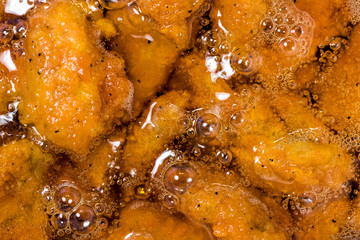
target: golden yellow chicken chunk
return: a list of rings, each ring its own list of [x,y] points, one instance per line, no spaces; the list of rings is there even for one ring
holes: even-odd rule
[[[41,200],[40,189],[47,177],[48,168],[53,162],[52,155],[43,153],[40,148],[33,143],[27,140],[20,140],[14,141],[0,147],[0,196],[1,204],[0,209],[1,213],[0,218],[0,235],[2,239],[46,239],[47,216],[44,212],[44,206]],[[31,235],[25,234],[31,231]]]
[[[300,230],[294,234],[294,239],[302,239],[306,240],[319,239],[346,239],[341,237],[341,232],[343,228],[346,224],[348,220],[348,215],[351,208],[349,199],[343,199],[332,202],[325,208],[320,208],[306,216],[304,216],[302,220],[300,220],[298,224]]]
[[[38,132],[59,147],[80,154],[88,153],[92,140],[98,136],[105,134],[116,124],[120,124],[123,116],[131,111],[132,85],[127,79],[124,70],[124,64],[121,58],[112,55],[97,45],[96,35],[92,33],[91,25],[79,6],[73,4],[69,1],[55,1],[49,7],[39,8],[29,17],[30,30],[24,44],[25,55],[19,60],[20,90],[22,100],[19,106],[20,122],[27,125],[34,125]]]
[[[133,115],[137,117],[143,109],[144,104],[162,90],[172,71],[175,66],[175,62],[181,51],[189,46],[193,21],[196,22],[203,12],[197,13],[203,1],[197,0],[188,0],[183,2],[173,1],[139,1],[119,10],[111,10],[106,13],[106,17],[114,23],[117,29],[118,33],[113,39],[112,47],[123,56],[126,62],[129,75],[133,82],[134,86],[134,110]]]
[[[359,82],[357,77],[360,73],[357,64],[359,60],[356,56],[360,55],[360,31],[359,27],[355,27],[351,34],[350,41],[348,49],[344,49],[330,72],[323,81],[317,81],[313,87],[314,91],[319,97],[318,104],[323,116],[328,118],[330,117],[335,119],[329,123],[331,127],[337,130],[346,130],[350,132],[358,132],[359,118],[360,117],[359,113]]]
[[[121,163],[121,169],[127,173],[134,172],[139,176],[144,176],[146,172],[150,170],[156,159],[165,149],[164,145],[168,143],[185,131],[185,129],[181,121],[182,117],[186,116],[186,109],[189,105],[189,93],[186,92],[180,93],[172,91],[152,101],[148,110],[144,112],[142,116],[137,123],[131,126],[131,131],[127,137],[127,141],[124,147],[123,159]]]
[[[136,201],[125,208],[120,215],[120,219],[121,223],[119,228],[111,235],[106,239],[113,240],[132,239],[136,240],[145,239],[151,239],[164,240],[168,239],[177,240],[206,240],[211,238],[206,230],[206,227],[199,224],[195,224],[187,219],[185,216],[169,213],[166,208],[158,204],[140,201]]]

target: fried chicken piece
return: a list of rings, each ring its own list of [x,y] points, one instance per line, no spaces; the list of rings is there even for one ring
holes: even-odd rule
[[[189,105],[190,94],[186,92],[178,93],[180,92],[171,91],[160,97],[153,100],[149,108],[136,123],[132,125],[124,149],[123,159],[121,163],[121,169],[128,173],[135,171],[138,176],[144,176],[150,169],[155,162],[156,159],[165,149],[164,145],[170,142],[177,136],[181,135],[185,130],[178,120],[182,117],[186,115],[186,110]]]
[[[329,125],[336,130],[346,130],[352,132],[358,132],[359,130],[360,109],[359,100],[360,94],[359,96],[360,81],[358,77],[360,73],[357,63],[360,61],[358,57],[360,53],[360,29],[357,25],[351,33],[349,48],[344,50],[342,54],[340,54],[331,72],[326,75],[326,79],[322,82],[318,81],[314,84],[313,92],[319,96],[318,105],[319,103],[319,109],[322,113],[324,117],[330,117],[334,118],[334,122]]]
[[[263,17],[268,9],[268,7],[264,0],[253,0],[255,1],[243,0],[239,1],[233,0],[215,0],[214,5],[211,9],[210,16],[215,24],[215,29],[220,32],[225,35],[230,44],[233,48],[238,47],[243,47],[246,43],[251,42],[256,35],[261,31],[260,27],[260,23]]]
[[[126,8],[121,10],[108,12],[107,17],[115,23],[118,34],[115,39],[114,50],[122,54],[126,62],[128,73],[134,84],[134,107],[133,115],[138,116],[143,110],[144,104],[153,97],[158,92],[162,91],[163,86],[166,82],[172,70],[177,57],[179,53],[179,50],[175,43],[174,43],[161,33],[155,29],[151,20],[142,22],[140,19],[143,15],[136,15],[129,9]]]
[[[205,228],[205,227],[194,223],[190,221],[183,216],[177,214],[171,213],[159,204],[139,201],[136,201],[122,210],[120,217],[120,227],[113,232],[107,239],[110,240],[133,239],[151,239],[164,240],[168,239],[177,240],[206,240],[211,238]]]
[[[184,49],[188,46],[190,38],[192,25],[191,18],[197,15],[202,15],[208,8],[210,4],[208,0],[186,0],[182,1],[176,0],[139,0],[138,3],[142,13],[148,16],[155,21],[157,29],[168,38],[176,44],[179,49]]]
[[[344,239],[340,237],[340,232],[347,222],[350,210],[350,203],[349,199],[345,198],[333,202],[329,204],[324,208],[320,208],[306,216],[298,223],[299,229],[294,235],[294,239],[302,239],[306,240],[315,239]]]
[[[300,194],[316,185],[320,185],[335,190],[339,190],[343,184],[352,177],[352,163],[351,156],[334,142],[329,143],[329,132],[320,120],[316,119],[312,113],[304,108],[307,104],[307,100],[297,95],[289,93],[270,97],[261,89],[252,89],[247,86],[240,86],[234,91],[227,86],[223,79],[218,79],[214,83],[210,77],[211,73],[206,71],[206,67],[201,62],[201,57],[194,54],[184,58],[179,71],[174,74],[175,78],[173,86],[184,84],[189,87],[192,93],[192,108],[204,108],[205,112],[209,112],[217,116],[221,124],[221,128],[228,131],[220,130],[216,137],[215,146],[229,147],[235,156],[237,161],[243,172],[255,186],[277,194],[294,192]],[[217,99],[216,94],[220,92],[227,93],[228,99]],[[209,141],[211,147],[215,141]],[[191,65],[192,62],[200,63]]]
[[[0,234],[2,239],[46,239],[46,227],[48,222],[48,218],[44,212],[40,194],[38,192],[45,177],[47,177],[47,170],[53,159],[51,155],[43,153],[35,144],[27,140],[14,141],[0,147],[0,196],[1,204],[0,209],[2,214],[0,216]],[[31,231],[31,235],[27,234]],[[28,223],[31,219],[31,224]]]
[[[96,42],[97,37],[90,32],[91,24],[86,19],[86,15],[82,12],[80,7],[68,1],[55,1],[47,8],[38,8],[29,18],[30,30],[24,44],[26,54],[20,59],[20,92],[22,100],[19,106],[19,119],[22,124],[34,125],[39,133],[58,146],[79,154],[84,154],[88,153],[91,141],[96,137],[107,133],[116,124],[120,124],[123,116],[131,110],[132,85],[125,76],[123,60],[112,55],[99,47]]]
[[[101,187],[103,183],[107,183],[108,172],[112,166],[113,163],[119,161],[119,153],[123,146],[125,141],[126,129],[121,129],[109,136],[104,140],[99,139],[97,145],[90,154],[87,155],[84,161],[78,161],[77,171],[79,172],[79,177],[87,180],[89,184],[93,187],[97,188]]]
[[[185,214],[197,222],[209,224],[215,237],[219,239],[227,239],[231,240],[242,239],[290,239],[290,234],[286,232],[285,226],[291,224],[290,214],[285,211],[281,211],[281,218],[282,226],[278,224],[280,219],[279,215],[277,216],[248,189],[244,189],[239,183],[242,181],[235,176],[227,176],[221,172],[213,172],[205,169],[203,170],[199,169],[198,179],[194,184],[194,186],[189,188],[183,196],[179,197],[180,203],[180,210]]]
[[[119,10],[107,12],[106,17],[114,22],[118,31],[118,35],[111,41],[114,41],[113,48],[123,56],[126,62],[129,75],[133,82],[135,91],[134,96],[134,110],[133,115],[138,116],[143,109],[145,103],[153,97],[157,93],[162,91],[164,85],[167,81],[175,65],[176,60],[181,51],[188,47],[190,38],[191,25],[188,21],[190,17],[196,18],[201,13],[196,13],[204,1],[194,0],[181,1],[173,0],[171,1],[138,1],[129,6]]]

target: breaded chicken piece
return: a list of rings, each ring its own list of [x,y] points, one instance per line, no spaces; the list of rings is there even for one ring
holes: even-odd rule
[[[126,128],[118,130],[101,142],[99,139],[99,145],[95,147],[91,153],[87,155],[84,161],[79,161],[77,166],[79,177],[86,179],[91,187],[95,187],[97,188],[101,187],[103,183],[107,183],[108,171],[110,170],[111,164],[118,160],[120,153],[119,153],[123,146],[125,142]]]
[[[148,16],[155,21],[156,27],[159,31],[176,44],[179,49],[184,49],[188,46],[190,38],[192,24],[191,17],[198,15],[202,15],[204,12],[204,10],[208,10],[209,4],[209,0],[186,0],[182,1],[176,0],[139,0],[138,3],[142,13]]]
[[[107,133],[116,124],[120,124],[122,118],[131,108],[132,84],[127,80],[124,70],[124,62],[119,58],[111,55],[97,45],[96,41],[97,37],[90,32],[91,24],[86,20],[86,16],[79,6],[73,4],[69,1],[60,1],[53,2],[48,8],[38,8],[29,18],[30,30],[24,44],[25,54],[20,61],[20,90],[22,101],[19,106],[19,119],[22,124],[34,125],[38,132],[59,147],[80,154],[88,153],[91,141],[96,137]]]
[[[211,238],[205,228],[206,227],[199,224],[195,224],[184,217],[180,215],[171,213],[169,211],[159,204],[147,202],[136,201],[122,210],[120,217],[120,227],[113,232],[107,239],[110,240],[135,239],[148,239],[165,240],[169,239],[176,240],[207,240]]]
[[[14,141],[0,147],[0,198],[1,204],[0,209],[1,213],[0,218],[0,235],[2,239],[47,239],[46,228],[48,219],[43,209],[43,204],[41,200],[41,196],[38,192],[42,185],[44,180],[47,176],[47,170],[53,159],[51,155],[43,153],[35,144],[27,140]],[[31,231],[31,235],[27,234]]]
[[[319,109],[323,114],[323,116],[329,116],[333,117],[335,121],[331,125],[331,127],[337,130],[359,131],[358,127],[360,116],[360,107],[359,103],[360,95],[360,82],[359,77],[360,71],[358,64],[360,60],[358,57],[360,53],[360,29],[357,25],[351,33],[349,48],[344,50],[342,54],[340,54],[333,68],[329,74],[326,74],[326,78],[323,82],[319,81],[316,82],[313,87],[313,92],[319,96],[318,105],[319,103]]]
[[[163,86],[166,82],[174,66],[174,64],[179,53],[179,49],[177,48],[176,44],[154,28],[154,24],[150,21],[141,21],[141,15],[136,15],[127,8],[115,11],[108,11],[107,18],[112,20],[115,24],[118,33],[114,40],[114,50],[122,54],[126,62],[126,68],[130,78],[133,82],[134,86],[134,99],[133,116],[138,116],[143,110],[145,103],[156,95],[156,93],[162,91]]]
[[[351,156],[343,149],[333,142],[329,143],[329,132],[322,123],[309,111],[304,108],[307,104],[306,99],[294,94],[280,94],[272,98],[261,89],[252,89],[247,86],[239,86],[235,91],[229,88],[223,79],[218,79],[214,82],[206,68],[201,62],[201,57],[194,55],[190,55],[184,58],[179,71],[175,73],[174,88],[183,84],[189,87],[192,93],[192,108],[204,108],[208,112],[216,115],[221,123],[221,128],[226,130],[219,131],[215,145],[229,147],[236,157],[236,161],[250,181],[255,186],[277,194],[294,192],[300,194],[316,185],[320,185],[333,190],[339,190],[344,183],[352,178],[352,163]],[[220,92],[225,93],[226,99],[220,99],[215,96]],[[191,62],[198,62],[192,66]]]
[[[130,132],[127,137],[126,143],[124,149],[123,159],[121,163],[121,169],[127,173],[134,171],[136,172],[138,176],[144,176],[150,170],[156,159],[165,149],[164,145],[175,139],[175,137],[180,135],[186,131],[179,122],[180,117],[186,116],[186,110],[189,105],[190,94],[186,92],[179,93],[179,92],[172,91],[152,101],[148,109],[135,124],[131,125]]]
[[[196,13],[204,1],[197,0],[175,1],[138,1],[123,9],[107,12],[106,18],[112,20],[116,27],[118,34],[110,40],[114,42],[113,46],[114,50],[122,54],[126,62],[127,67],[127,71],[134,85],[134,110],[133,115],[138,116],[142,111],[145,103],[155,96],[159,92],[163,90],[164,85],[167,81],[175,65],[176,60],[181,51],[188,47],[192,30],[191,25],[190,18],[198,19],[197,17],[203,13]]]
[[[218,172],[213,172],[200,169],[198,179],[194,184],[194,186],[189,188],[185,194],[179,198],[180,202],[180,210],[186,215],[198,222],[209,224],[212,228],[213,235],[219,239],[229,240],[244,239],[290,239],[290,235],[285,229],[286,225],[291,224],[290,215],[283,210],[281,216],[275,216],[271,210],[247,189],[242,188],[239,183],[239,179],[235,176],[226,176]],[[281,220],[282,226],[278,225],[277,220]]]
[[[306,216],[304,216],[302,220],[300,220],[298,224],[299,229],[294,235],[294,239],[298,240],[327,239],[347,239],[345,238],[341,238],[341,233],[342,229],[348,221],[348,217],[351,209],[349,199],[340,199],[331,203],[324,208],[320,208]],[[354,237],[349,239],[355,239]]]

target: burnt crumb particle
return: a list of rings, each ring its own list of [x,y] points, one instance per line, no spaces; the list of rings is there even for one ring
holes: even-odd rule
[[[151,44],[151,42],[152,41],[148,40],[148,44]]]
[[[39,75],[41,75],[41,71],[39,69],[38,74]]]
[[[139,79],[138,78],[137,82],[141,83],[141,80]]]
[[[55,130],[55,133],[58,133],[59,131],[60,130]]]
[[[43,54],[39,53],[38,52],[38,56],[41,56]]]
[[[269,159],[269,161],[273,162],[274,160],[273,159]]]
[[[33,61],[31,60],[33,59],[29,59],[29,62]]]
[[[215,192],[215,195],[218,195],[218,192]]]
[[[334,219],[331,220],[333,221],[331,222],[336,223],[336,220]]]

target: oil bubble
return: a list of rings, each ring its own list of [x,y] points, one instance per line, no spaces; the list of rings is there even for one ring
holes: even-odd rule
[[[300,25],[296,25],[292,27],[290,31],[290,33],[293,37],[298,38],[300,38],[304,33],[304,27]]]
[[[259,69],[262,63],[262,58],[255,50],[251,51],[247,51],[243,52],[238,50],[232,54],[231,60],[230,58],[230,63],[233,69],[237,72],[243,75],[247,76],[251,76],[256,73]]]
[[[225,149],[224,149],[217,151],[217,155],[216,155],[219,162],[224,165],[229,165],[231,163],[232,159],[232,154],[229,150]]]
[[[236,112],[232,115],[230,119],[230,123],[233,127],[238,128],[242,127],[245,121],[245,115],[243,111],[239,111],[237,112]]]
[[[108,220],[106,218],[103,218],[99,219],[99,227],[102,229],[106,229],[108,226]]]
[[[211,113],[205,113],[198,118],[196,122],[196,132],[198,135],[198,136],[211,139],[217,136],[219,132],[221,127],[219,118],[215,115]]]
[[[283,22],[283,18],[282,15],[278,14],[280,15],[276,15],[274,19],[274,22],[277,24],[281,24]]]
[[[16,24],[15,29],[15,35],[17,39],[18,37],[18,39],[26,37],[26,33],[28,28],[28,24],[26,22],[22,21],[20,21],[20,22]]]
[[[14,35],[13,30],[12,30],[10,25],[6,24],[2,23],[4,24],[0,24],[0,40],[2,43],[6,43],[11,41]]]
[[[279,37],[284,37],[288,35],[289,31],[288,27],[284,25],[281,25],[275,28],[275,34]]]
[[[183,116],[179,118],[177,122],[180,128],[182,129],[186,129],[190,127],[190,123],[191,123],[189,118],[187,116]]]
[[[265,20],[264,18],[261,22],[261,27],[264,32],[269,33],[273,31],[274,29],[274,24],[272,20],[273,19],[267,18]]]
[[[185,193],[189,187],[193,185],[195,178],[196,175],[194,170],[189,166],[183,165],[173,165],[165,173],[163,181],[164,181],[164,185],[168,191],[177,195],[181,195]]]
[[[56,205],[58,209],[64,212],[68,212],[70,211],[77,206],[81,199],[81,195],[79,191],[75,188],[70,186],[63,186],[55,193],[55,197],[54,197]]]
[[[66,228],[68,224],[68,221],[65,215],[61,213],[59,214],[57,214],[53,215],[51,219],[51,223],[55,228],[62,229]]]
[[[141,184],[137,186],[136,186],[134,190],[135,194],[135,197],[139,199],[145,199],[149,198],[149,197],[151,193],[151,188],[147,187],[145,184]]]
[[[287,37],[280,41],[279,45],[281,50],[287,55],[294,55],[297,51],[297,45],[296,41],[292,38],[291,37]]]
[[[84,204],[84,205],[79,206],[70,216],[70,226],[73,231],[78,234],[87,234],[95,230],[96,228],[96,223],[97,217],[95,211],[89,206]]]
[[[178,205],[178,199],[175,197],[171,195],[165,195],[163,200],[163,204],[168,208],[173,209],[171,208],[176,208]]]

